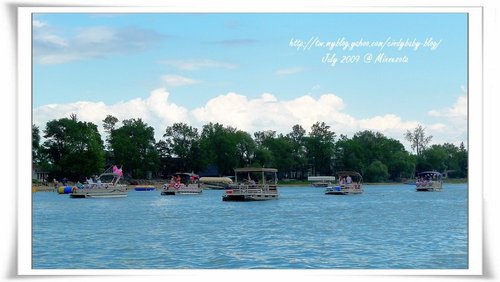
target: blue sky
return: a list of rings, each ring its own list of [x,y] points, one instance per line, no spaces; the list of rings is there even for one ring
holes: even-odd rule
[[[72,112],[99,125],[107,114],[116,115],[120,120],[140,117],[155,128],[159,139],[167,126],[175,122],[185,122],[197,127],[212,121],[234,126],[249,132],[271,129],[286,133],[298,122],[307,130],[314,121],[325,121],[336,133],[350,136],[360,130],[375,130],[402,141],[404,132],[422,123],[437,143],[458,143],[467,141],[467,15],[462,13],[272,13],[130,14],[71,14],[34,14],[33,19],[33,93],[34,123],[42,126],[47,120],[69,116]],[[324,43],[347,41],[347,50],[339,46],[329,48],[317,44],[303,51],[294,44],[315,39]],[[402,60],[395,63],[377,63],[376,58],[381,56]],[[361,42],[365,44],[386,43],[385,48],[349,45]],[[338,60],[334,65],[321,59],[334,54]],[[352,56],[353,63],[341,63],[342,56]],[[419,43],[398,49],[397,42]],[[436,45],[422,46],[427,41]]]

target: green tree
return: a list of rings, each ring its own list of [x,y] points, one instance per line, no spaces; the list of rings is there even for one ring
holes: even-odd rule
[[[254,133],[255,143],[259,146],[267,146],[269,142],[271,142],[272,139],[276,138],[276,131],[271,130],[268,130],[264,131],[259,131]]]
[[[376,160],[370,164],[367,168],[363,176],[365,181],[370,182],[383,182],[387,180],[389,176],[388,170],[387,166],[380,161]]]
[[[239,130],[234,133],[236,141],[236,152],[239,158],[239,167],[249,166],[253,162],[255,155],[256,148],[256,144],[249,133]]]
[[[179,165],[178,169],[181,171],[187,171],[198,170],[199,164],[197,160],[199,157],[199,138],[198,130],[184,123],[175,123],[171,126],[167,127],[164,135],[166,144],[171,155],[179,159]]]
[[[307,162],[305,141],[306,139],[306,132],[304,128],[297,124],[292,127],[292,131],[286,135],[292,144],[292,150],[293,166],[290,172],[290,178],[304,179],[307,175]]]
[[[335,154],[337,162],[336,161],[335,170],[338,171],[356,171],[363,174],[367,165],[365,159],[365,154],[362,143],[354,139],[342,138],[336,143],[336,149]]]
[[[273,161],[270,166],[277,168],[279,175],[289,178],[291,174],[291,172],[296,166],[294,155],[294,145],[293,141],[289,138],[280,134],[279,136],[268,141],[267,147],[271,152],[273,157]]]
[[[336,154],[339,160],[337,170],[352,170],[360,172],[364,175],[372,164],[377,161],[386,166],[389,174],[389,178],[393,180],[399,180],[402,178],[408,178],[412,176],[415,164],[414,160],[409,153],[405,150],[403,145],[397,140],[388,138],[381,133],[365,130],[356,133],[351,140],[343,136],[337,143],[337,147]]]
[[[416,151],[417,156],[421,154],[426,148],[429,143],[432,139],[432,136],[426,136],[425,132],[425,128],[422,127],[422,125],[418,125],[413,131],[407,130],[404,136],[406,140],[408,140],[411,144],[411,148]]]
[[[106,135],[105,142],[105,158],[106,166],[114,165],[115,163],[114,155],[112,150],[110,141],[111,137],[111,133],[115,128],[117,123],[119,122],[118,118],[115,117],[111,115],[107,115],[105,119],[102,120],[103,124],[104,131]]]
[[[398,181],[408,178],[412,178],[414,174],[415,168],[415,161],[413,157],[409,153],[405,151],[396,151],[392,156],[388,164],[388,168],[390,179]]]
[[[447,168],[448,151],[444,147],[440,145],[433,145],[423,152],[418,158],[417,169],[418,171],[435,170],[442,172],[444,172]]]
[[[107,115],[105,119],[102,121],[104,130],[107,135],[106,140],[107,145],[105,146],[110,147],[110,142],[109,144],[111,132],[114,130],[116,125],[119,121],[119,119],[111,115]]]
[[[40,143],[40,132],[39,128],[35,125],[32,125],[32,160],[33,164],[34,164],[38,163],[38,159],[40,148],[41,148]]]
[[[420,155],[417,160],[417,171],[436,170],[445,173],[450,177],[467,177],[467,153],[463,144],[459,147],[449,143],[445,143],[443,144],[434,144]]]
[[[456,176],[461,177],[468,177],[468,153],[466,148],[465,147],[463,142],[461,142],[458,152],[456,156],[459,168],[459,174]]]
[[[309,163],[312,169],[312,175],[331,175],[333,172],[334,145],[336,134],[332,131],[330,131],[330,127],[323,122],[317,122],[312,125],[310,134],[305,139],[306,155]]]
[[[102,172],[104,165],[104,151],[103,142],[95,124],[78,121],[74,114],[71,119],[65,118],[49,121],[46,125],[44,137],[46,138],[44,145],[49,161],[52,165],[51,170],[52,175],[57,178],[65,177],[72,180],[78,180],[93,174]]]
[[[154,129],[145,123],[140,119],[135,119],[123,120],[121,128],[113,129],[111,132],[110,144],[114,154],[115,160],[117,164],[123,165],[123,171],[131,173],[133,177],[139,178],[143,178],[147,176],[145,173],[149,171],[155,173],[158,168],[159,162],[159,155],[155,148]]]
[[[161,176],[165,177],[169,175],[173,170],[175,170],[174,166],[171,160],[171,152],[169,147],[167,143],[163,140],[159,140],[155,145],[155,148],[158,153],[159,157],[159,165],[158,170]]]
[[[233,175],[233,168],[239,166],[237,147],[238,142],[236,135],[237,129],[230,127],[225,127],[221,124],[217,123],[210,123],[203,126],[200,139],[200,153],[202,160],[203,167],[206,167],[211,164],[216,166],[220,175]]]

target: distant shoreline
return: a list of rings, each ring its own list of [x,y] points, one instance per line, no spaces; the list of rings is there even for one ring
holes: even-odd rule
[[[279,181],[278,184],[280,186],[288,186],[295,187],[302,186],[300,187],[307,186],[312,186],[310,182],[304,181],[306,182],[299,182],[291,181],[290,183],[282,181]],[[404,184],[411,185],[409,186],[414,185],[414,184],[403,182],[378,182],[370,183],[366,182],[362,184],[365,185],[373,186],[390,185],[400,185]],[[456,179],[447,179],[443,180],[444,185],[445,184],[467,184],[469,179],[465,178],[458,178]],[[322,187],[318,187],[316,188],[320,188]]]
[[[323,188],[321,187],[312,187],[311,182],[305,181],[278,181],[278,186],[295,187],[303,187],[305,186],[313,188]],[[161,188],[164,182],[157,180],[140,180],[145,184],[132,185],[128,184],[129,188],[127,189],[133,189],[137,186],[151,185],[154,186],[157,190]],[[44,192],[58,191],[53,185],[32,184],[32,189],[35,189],[39,192],[46,191]],[[381,182],[379,183],[363,183],[363,185],[372,186],[379,186],[386,185],[384,186],[393,185],[403,185],[401,184],[413,185],[413,184],[402,182]],[[442,183],[449,184],[468,184],[468,178],[458,178],[456,179],[445,179]],[[70,182],[71,183],[67,183],[67,186],[74,186],[74,183]],[[57,187],[63,186],[62,183]]]

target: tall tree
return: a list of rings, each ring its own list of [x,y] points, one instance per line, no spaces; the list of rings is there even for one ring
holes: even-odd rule
[[[36,164],[38,162],[38,158],[40,149],[40,132],[39,128],[35,125],[33,123],[32,128],[32,160],[33,164]]]
[[[254,133],[254,135],[255,141],[258,146],[266,146],[268,142],[269,142],[276,137],[276,131],[270,130],[266,130],[262,131],[259,131]]]
[[[104,166],[104,153],[103,142],[95,124],[85,122],[77,121],[75,114],[70,119],[64,118],[57,120],[53,120],[48,122],[44,131],[46,140],[44,143],[52,168],[51,173],[58,178],[64,177],[74,180],[78,180],[84,177],[101,172]]]
[[[158,169],[160,176],[167,177],[173,170],[177,170],[174,167],[173,163],[171,160],[171,151],[167,143],[163,140],[159,140],[155,145],[155,148],[158,153],[159,157],[159,165]]]
[[[459,167],[459,171],[460,171],[459,177],[467,177],[468,175],[468,155],[466,147],[465,147],[463,142],[461,142],[457,155],[457,159]]]
[[[103,127],[106,133],[109,134],[115,129],[116,123],[120,122],[119,121],[119,119],[111,115],[107,115],[105,119],[103,121]]]
[[[404,136],[406,140],[408,140],[411,144],[411,148],[415,151],[417,156],[421,154],[426,148],[429,143],[432,139],[432,136],[426,136],[425,132],[425,128],[420,125],[418,125],[413,131],[407,130]]]
[[[305,142],[306,138],[306,130],[300,125],[297,124],[292,127],[292,131],[285,136],[292,142],[293,164],[294,166],[290,172],[290,177],[300,179],[304,178],[307,174],[307,163]]]
[[[394,139],[388,138],[379,132],[365,131],[356,132],[351,140],[343,136],[337,143],[336,150],[341,166],[337,167],[337,170],[354,170],[364,174],[368,173],[367,178],[368,181],[376,181],[389,178],[393,180],[399,180],[402,178],[408,178],[413,175],[414,161],[410,155],[399,141]]]
[[[336,134],[330,130],[330,126],[327,125],[323,122],[317,122],[312,125],[310,134],[305,140],[307,155],[310,164],[312,168],[312,173],[318,175],[331,175],[333,172],[334,145]]]
[[[130,172],[133,177],[142,178],[147,177],[146,172],[151,171],[149,172],[155,173],[158,168],[159,160],[159,155],[155,148],[154,129],[145,123],[140,119],[134,119],[124,120],[121,127],[113,130],[111,132],[110,144],[113,151],[116,163],[123,166],[124,172]]]
[[[167,127],[164,135],[166,144],[171,154],[179,159],[179,170],[184,171],[198,170],[198,162],[195,160],[199,157],[198,155],[199,137],[198,130],[184,123],[175,123],[171,126]]]
[[[453,144],[447,143],[442,144],[435,144],[423,152],[417,159],[417,171],[432,170],[437,170],[445,173],[449,177],[467,177],[467,153],[463,144],[459,147]]]
[[[231,127],[225,127],[221,124],[217,123],[210,123],[203,126],[200,141],[201,155],[204,167],[208,167],[210,165],[215,165],[217,168],[220,175],[233,175],[233,168],[239,166],[238,159],[237,145],[237,140],[234,136],[237,130]]]
[[[253,162],[255,155],[256,148],[256,144],[249,133],[239,130],[234,133],[236,142],[236,151],[239,158],[239,162],[238,166],[244,167],[249,165]]]
[[[106,165],[113,165],[115,162],[114,155],[112,150],[110,141],[111,139],[111,132],[115,129],[116,125],[119,121],[119,119],[111,115],[107,115],[105,119],[103,119],[103,125],[104,131],[106,135],[105,142],[105,153]]]

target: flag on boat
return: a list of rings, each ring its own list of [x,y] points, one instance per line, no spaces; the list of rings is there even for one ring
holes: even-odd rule
[[[114,165],[113,168],[113,173],[122,177],[123,177],[123,173],[121,169],[118,169],[116,165]]]

